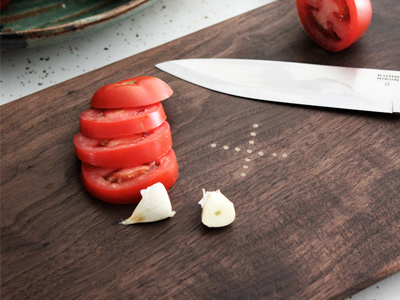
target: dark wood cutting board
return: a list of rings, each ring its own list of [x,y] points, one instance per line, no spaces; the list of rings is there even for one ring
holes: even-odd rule
[[[374,16],[371,25],[359,42],[339,53],[327,53],[308,39],[299,22],[294,0],[282,0],[274,3],[26,97],[1,107],[1,299],[313,299],[342,299],[400,270],[400,116],[308,107],[247,100],[210,91],[180,80],[155,68],[155,64],[166,60],[195,57],[225,57],[279,60],[345,66],[400,70],[399,2],[395,0],[373,1]],[[74,153],[72,140],[79,127],[79,114],[87,108],[90,97],[102,85],[138,75],[156,76],[166,81],[174,91],[174,95],[163,103],[170,125],[181,175],[169,194],[176,214],[172,219],[155,223],[130,226],[119,225],[120,221],[130,216],[135,205],[120,206],[104,203],[89,196],[80,185],[80,163]],[[237,217],[233,225],[220,229],[209,229],[201,224],[199,202],[203,188],[210,190],[220,189],[235,204]]]

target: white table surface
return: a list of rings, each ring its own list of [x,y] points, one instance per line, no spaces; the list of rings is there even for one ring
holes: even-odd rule
[[[240,14],[272,2],[274,0],[192,0],[188,1],[162,0],[157,2],[147,9],[112,27],[88,36],[59,44],[39,48],[14,50],[1,52],[1,77],[0,81],[1,99],[1,105],[15,100],[61,82],[165,43]],[[400,300],[400,272],[348,298],[354,300]]]

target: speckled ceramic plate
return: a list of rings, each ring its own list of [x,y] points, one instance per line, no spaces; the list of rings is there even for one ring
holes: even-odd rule
[[[0,36],[1,50],[34,47],[57,43],[88,34],[115,24],[132,15],[146,8],[158,0],[135,0],[131,1],[123,0],[66,0],[62,1],[52,0],[13,0],[5,10],[1,12],[1,31]]]

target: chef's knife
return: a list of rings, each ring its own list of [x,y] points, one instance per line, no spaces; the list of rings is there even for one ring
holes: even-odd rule
[[[199,59],[187,59],[168,61],[155,65],[160,69],[177,77],[192,83],[215,91],[246,98],[294,104],[367,111],[389,113],[400,113],[400,71],[342,67],[311,64],[276,61],[241,59],[233,59],[201,58]]]

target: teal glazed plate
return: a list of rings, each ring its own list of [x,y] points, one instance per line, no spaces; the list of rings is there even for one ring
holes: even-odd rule
[[[28,48],[55,44],[91,33],[113,25],[146,8],[158,0],[135,0],[131,1],[123,0],[66,0],[62,1],[50,0],[12,0],[10,4],[1,13],[1,25],[0,40],[1,50],[6,50],[20,48]]]

